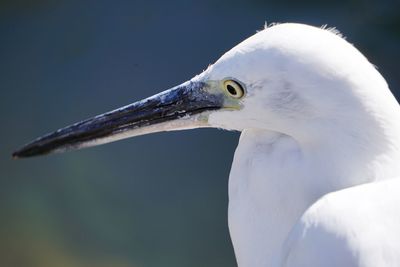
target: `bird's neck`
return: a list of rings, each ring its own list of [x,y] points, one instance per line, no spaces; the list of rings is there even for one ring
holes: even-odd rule
[[[235,154],[229,181],[229,227],[239,267],[254,266],[275,266],[279,258],[281,248],[293,226],[309,206],[322,196],[331,192],[358,184],[373,181],[376,177],[376,168],[385,168],[383,161],[377,164],[371,161],[370,165],[363,161],[365,157],[360,154],[364,151],[348,148],[338,152],[334,145],[318,145],[313,148],[306,149],[289,136],[268,131],[258,130],[244,130]],[[353,170],[363,168],[364,173],[357,173]],[[352,157],[357,157],[362,160],[348,161]],[[347,162],[353,162],[355,166],[351,166]]]

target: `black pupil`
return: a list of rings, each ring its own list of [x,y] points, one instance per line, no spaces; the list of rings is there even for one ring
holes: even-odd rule
[[[237,91],[236,90],[233,86],[228,84],[227,87],[228,92],[233,95],[237,95]]]

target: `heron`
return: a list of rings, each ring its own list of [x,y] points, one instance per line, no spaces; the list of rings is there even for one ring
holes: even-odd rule
[[[135,136],[158,132],[210,127],[242,132],[235,152],[229,178],[228,224],[238,266],[245,267],[284,266],[288,267],[313,266],[400,266],[400,109],[384,78],[359,50],[343,38],[336,30],[295,23],[284,23],[267,27],[235,46],[197,76],[177,86],[145,99],[60,129],[35,140],[13,153],[15,159],[93,146]]]

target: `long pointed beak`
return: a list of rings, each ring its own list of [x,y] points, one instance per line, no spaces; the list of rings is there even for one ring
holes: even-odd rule
[[[14,158],[28,157],[33,156],[42,155],[55,152],[59,152],[102,144],[134,136],[146,134],[154,132],[187,129],[198,127],[208,127],[206,112],[222,108],[223,102],[222,94],[210,93],[210,88],[207,83],[190,81],[161,93],[126,106],[97,116],[71,125],[48,134],[35,140],[13,153]]]

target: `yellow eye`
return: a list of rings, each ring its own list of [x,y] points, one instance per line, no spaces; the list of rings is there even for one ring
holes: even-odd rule
[[[241,85],[237,82],[233,80],[225,80],[223,86],[224,88],[228,95],[229,95],[234,98],[239,99],[243,97],[245,92]]]

